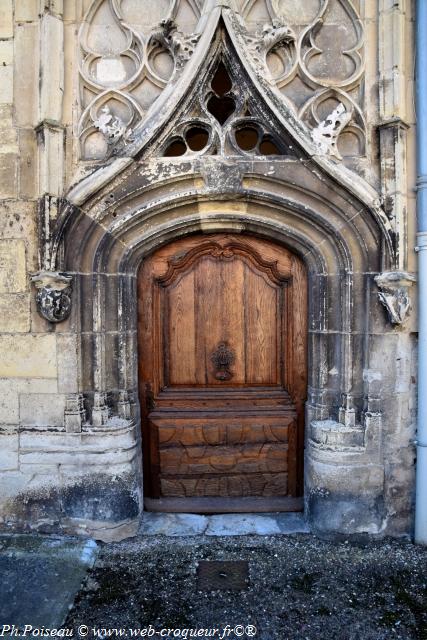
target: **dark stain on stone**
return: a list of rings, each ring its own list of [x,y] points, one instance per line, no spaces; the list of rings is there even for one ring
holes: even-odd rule
[[[7,524],[13,524],[17,529],[24,530],[35,529],[45,532],[57,531],[63,519],[72,518],[114,523],[138,517],[139,511],[138,491],[133,478],[129,477],[123,477],[113,478],[105,474],[96,476],[86,476],[78,480],[75,484],[62,487],[43,487],[25,492],[20,494],[10,501],[7,510],[9,514]]]

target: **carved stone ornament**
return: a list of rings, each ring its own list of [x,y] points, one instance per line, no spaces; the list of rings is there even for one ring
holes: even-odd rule
[[[200,34],[194,34],[186,35],[179,30],[174,20],[170,19],[166,19],[161,21],[159,29],[152,34],[151,41],[152,43],[156,42],[170,52],[175,64],[176,69],[182,68],[192,55],[200,37]]]
[[[216,350],[211,355],[211,360],[215,368],[215,379],[222,381],[227,381],[231,379],[233,375],[230,369],[235,360],[235,353],[228,347],[226,342],[220,342]]]
[[[267,72],[268,79],[273,82],[267,63],[267,55],[276,51],[281,48],[287,49],[291,49],[295,46],[296,38],[295,34],[289,26],[278,19],[273,19],[271,24],[264,24],[262,31],[255,36],[246,36],[253,59],[259,70],[264,74]]]
[[[37,289],[36,300],[37,308],[41,316],[50,322],[56,323],[64,321],[70,316],[71,308],[72,275],[62,272],[41,271],[31,276],[31,280],[35,285]]]
[[[119,117],[112,114],[108,106],[104,106],[101,110],[101,115],[94,121],[94,125],[104,136],[109,146],[116,146],[122,139],[127,140],[131,139],[131,132]]]
[[[312,138],[318,147],[321,154],[334,156],[339,159],[342,159],[337,147],[337,139],[342,131],[350,121],[352,117],[352,114],[346,111],[344,104],[340,103],[338,105],[326,119],[319,123],[317,127],[312,130]]]
[[[412,308],[408,290],[416,280],[415,276],[409,273],[395,271],[397,272],[385,272],[375,277],[375,280],[380,290],[378,294],[380,301],[386,309],[390,322],[395,325],[402,325],[408,317]]]

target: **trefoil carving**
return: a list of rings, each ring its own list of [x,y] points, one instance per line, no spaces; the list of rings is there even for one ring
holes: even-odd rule
[[[184,117],[176,124],[172,133],[163,145],[163,156],[174,157],[185,155],[241,155],[252,156],[257,155],[268,156],[273,155],[295,157],[295,149],[292,142],[276,135],[264,121],[263,117],[257,115],[256,105],[252,105],[249,94],[240,82],[236,82],[230,71],[231,64],[225,54],[219,58],[209,81],[199,93],[191,116]]]
[[[62,272],[41,271],[31,276],[31,280],[37,288],[36,299],[37,308],[40,315],[50,322],[54,323],[58,323],[67,319],[71,312],[72,303],[71,299],[72,287],[72,275]]]
[[[348,112],[352,111],[352,122],[345,130],[342,155],[346,158],[362,157],[366,155],[366,122],[362,111],[363,107],[365,60],[365,42],[364,25],[358,8],[352,0],[309,0],[295,4],[286,0],[247,0],[235,20],[236,30],[241,33],[243,42],[246,46],[255,71],[279,91],[285,104],[296,112],[301,120],[310,128],[316,127],[325,118],[324,108],[321,119],[317,119],[315,112],[324,103],[333,99],[344,104]],[[269,16],[270,20],[260,32],[256,32],[257,15]],[[329,153],[329,148],[325,146],[325,153],[334,156]],[[329,111],[333,108],[328,103]]]

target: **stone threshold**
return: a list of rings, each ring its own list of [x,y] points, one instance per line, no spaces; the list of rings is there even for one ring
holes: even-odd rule
[[[272,513],[258,514],[260,513],[202,515],[182,513],[162,513],[145,511],[138,534],[144,536],[166,535],[171,537],[186,536],[197,536],[201,535],[212,536],[272,535],[286,535],[298,533],[310,533],[310,529],[305,521],[304,514],[292,512],[286,513]]]

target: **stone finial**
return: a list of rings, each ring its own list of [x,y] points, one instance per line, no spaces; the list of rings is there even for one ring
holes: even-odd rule
[[[337,147],[337,141],[340,134],[351,119],[352,114],[348,112],[344,104],[339,103],[337,107],[332,111],[330,115],[321,122],[313,130],[311,134],[313,140],[316,144],[321,154],[334,156],[339,159],[342,159]]]
[[[37,289],[36,300],[38,312],[49,322],[57,323],[65,320],[70,316],[71,308],[72,275],[64,272],[41,271],[31,276],[31,280],[35,285]]]
[[[380,301],[386,309],[390,322],[395,325],[402,325],[409,316],[411,309],[411,301],[409,295],[409,289],[416,280],[415,276],[406,272],[394,271],[385,272],[375,277],[375,280],[380,290],[378,296]]]

